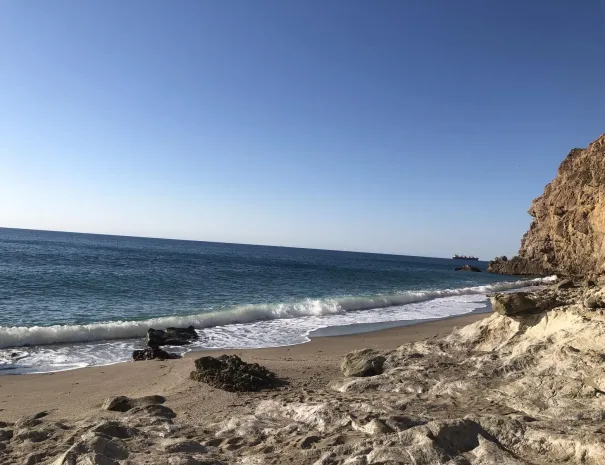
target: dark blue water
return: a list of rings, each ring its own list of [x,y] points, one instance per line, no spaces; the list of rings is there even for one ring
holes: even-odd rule
[[[471,311],[489,290],[512,287],[516,278],[480,273],[454,272],[461,262],[445,259],[245,245],[7,229],[0,229],[0,348],[29,347],[20,359],[21,366],[29,362],[31,370],[78,366],[115,361],[131,350],[133,342],[124,340],[142,337],[149,326],[192,325],[204,330],[206,347],[248,347],[289,344],[303,341],[310,330],[339,324],[439,317]],[[98,360],[83,355],[79,361],[77,353],[86,354],[91,344],[100,355]],[[119,346],[120,356],[109,355]],[[13,359],[4,362],[14,366]],[[435,299],[442,304],[437,309]],[[65,365],[56,363],[58,357]]]

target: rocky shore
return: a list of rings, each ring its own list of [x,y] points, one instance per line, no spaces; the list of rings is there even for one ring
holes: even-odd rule
[[[275,349],[268,368],[248,359],[254,351],[218,357],[138,362],[121,371],[129,383],[116,385],[116,368],[108,378],[103,370],[90,370],[85,376],[29,377],[56,390],[50,393],[35,390],[35,383],[4,382],[0,390],[0,420],[8,402],[38,402],[39,397],[47,398],[48,409],[0,423],[0,464],[105,465],[294,464],[325,465],[493,465],[605,464],[605,246],[602,235],[605,231],[605,135],[583,150],[574,149],[562,164],[557,177],[532,206],[533,225],[523,239],[518,257],[496,259],[488,271],[519,274],[556,274],[567,276],[547,288],[491,295],[493,311],[488,317],[473,316],[473,322],[447,333],[437,330],[442,321],[397,330],[397,345],[386,345],[387,337],[356,336],[354,350],[334,358],[346,337],[290,349]],[[179,341],[191,330],[152,331],[148,350],[154,351],[179,332]],[[95,388],[112,393],[96,405]],[[74,393],[81,383],[89,385],[76,402]],[[136,390],[147,395],[127,396],[125,390]],[[141,352],[139,359],[152,357],[155,353]],[[297,352],[307,354],[294,361]],[[78,404],[80,415],[71,411]]]
[[[342,359],[341,374],[318,386],[254,384],[254,393],[246,394],[246,404],[221,418],[182,416],[166,405],[164,393],[138,398],[116,397],[107,399],[94,415],[74,421],[47,420],[47,411],[0,425],[0,463],[97,464],[331,464],[547,464],[558,463],[605,464],[605,353],[605,288],[598,283],[564,280],[543,290],[492,295],[494,314],[454,331],[449,336],[408,343],[393,350],[356,350]],[[244,362],[225,358],[219,363],[206,358],[202,363],[186,360],[171,361],[202,370],[208,367],[215,370],[223,363],[232,367],[220,376],[222,384]],[[247,377],[272,379],[276,376],[255,364],[241,370]],[[192,375],[197,385],[207,377]]]

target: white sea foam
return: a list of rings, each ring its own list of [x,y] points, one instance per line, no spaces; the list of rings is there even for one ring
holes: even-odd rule
[[[320,324],[319,320],[311,325],[315,329],[332,324],[348,324],[365,321],[368,316],[374,321],[394,321],[383,318],[390,312],[381,311],[378,320],[376,312],[358,312],[362,310],[383,309],[391,307],[405,308],[410,304],[455,297],[484,295],[488,293],[547,283],[556,280],[552,277],[499,283],[488,285],[454,289],[407,292],[401,294],[366,297],[347,297],[335,299],[309,299],[299,302],[259,305],[244,305],[218,311],[187,316],[169,316],[149,319],[141,321],[127,321],[105,322],[82,325],[67,325],[20,327],[0,327],[0,348],[51,345],[138,338],[143,337],[149,328],[181,327],[192,325],[198,329],[222,327],[237,327],[242,331],[241,325],[275,320],[323,318]],[[450,315],[437,312],[434,317],[424,308],[424,312],[402,315],[400,310],[390,317],[396,319],[423,319]],[[328,321],[330,316],[338,316],[334,322]],[[301,334],[299,323],[304,323],[299,320],[297,334]],[[407,308],[408,314],[413,308]]]

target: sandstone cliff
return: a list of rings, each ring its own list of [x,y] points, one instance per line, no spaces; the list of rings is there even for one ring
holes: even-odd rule
[[[601,274],[605,269],[605,133],[585,149],[573,149],[561,164],[554,180],[546,186],[543,194],[533,201],[529,214],[534,218],[529,230],[523,237],[518,257],[508,260],[500,258],[490,263],[488,271],[499,273],[516,274],[545,274],[578,275]]]

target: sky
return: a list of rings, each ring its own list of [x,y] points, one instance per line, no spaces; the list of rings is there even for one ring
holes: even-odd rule
[[[229,0],[90,0],[0,0],[0,226],[10,227],[435,256],[473,254],[485,259],[516,252],[531,219],[527,212],[533,198],[539,196],[571,148],[584,147],[605,131],[605,0],[515,0],[505,1],[463,0]]]

